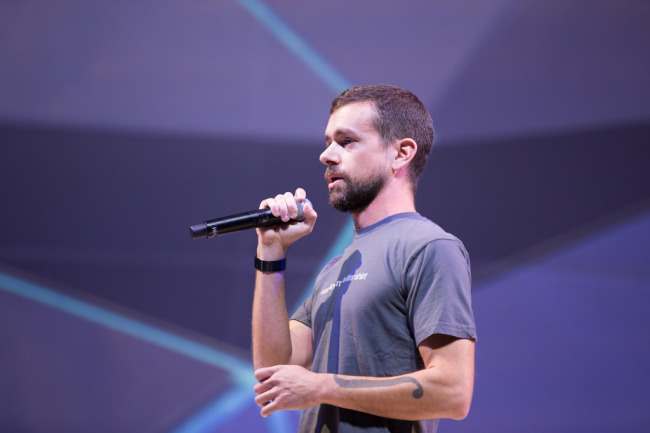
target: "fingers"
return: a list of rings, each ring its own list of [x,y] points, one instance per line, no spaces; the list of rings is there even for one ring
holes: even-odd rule
[[[275,402],[276,396],[277,398],[277,393],[270,389],[268,392],[259,395],[255,397],[255,402],[258,406],[262,408],[260,413],[263,417],[267,417],[273,412],[277,410],[277,402]]]
[[[283,410],[294,410],[303,409],[319,403],[314,399],[313,388],[317,385],[314,380],[317,376],[304,368],[296,365],[279,365],[275,366],[262,368],[255,371],[255,377],[261,382],[254,386],[254,390],[257,395],[255,399],[256,404],[262,408],[260,414],[265,417],[276,411]]]
[[[287,222],[291,219],[298,217],[298,206],[296,202],[306,200],[306,193],[304,189],[298,188],[295,193],[295,195],[289,192],[283,194],[279,194],[273,198],[264,199],[260,204],[260,209],[266,208],[270,209],[274,216],[280,217],[283,222]],[[312,214],[316,214],[315,213],[311,207]]]
[[[265,418],[277,410],[278,410],[277,405],[275,402],[271,402],[264,406],[263,406],[260,412],[260,415]]]
[[[313,230],[316,220],[317,215],[312,206],[304,206],[302,210],[305,218],[301,223],[294,220],[298,217],[298,207],[297,202],[306,200],[306,193],[303,188],[298,188],[295,195],[289,192],[265,199],[260,204],[261,209],[268,208],[274,216],[280,218],[283,224],[257,228],[258,240],[257,256],[262,260],[277,260],[286,257],[287,250],[292,244],[302,237],[308,234]]]
[[[268,379],[272,376],[274,372],[278,370],[278,366],[273,366],[269,367],[265,367],[257,369],[254,373],[255,377],[258,382],[263,382]]]
[[[295,194],[295,196],[296,200],[301,201],[302,201],[306,198],[306,194],[305,190],[301,188],[297,188]]]
[[[313,227],[314,224],[317,218],[317,214],[312,205],[311,202],[306,202],[303,208],[303,214],[305,218],[305,222],[309,225]]]
[[[255,398],[255,403],[262,408],[260,412],[261,416],[267,417],[276,410],[277,404],[273,404],[278,395],[278,391],[274,389],[273,385],[271,384],[269,380],[276,369],[277,368],[271,367],[269,368],[265,368],[255,371],[255,376],[259,383],[254,386],[254,391],[257,395]]]
[[[274,373],[280,366],[273,366],[259,369],[254,372],[255,377],[259,383],[254,386],[254,392],[259,396],[255,399],[261,407],[260,402],[268,401],[273,399],[273,397],[265,399],[264,394],[269,392],[273,387],[274,385],[271,380]]]
[[[255,402],[261,407],[265,406],[267,404],[276,398],[277,398],[278,391],[269,385],[267,390],[258,394],[255,398]],[[267,387],[264,387],[265,390]]]
[[[261,409],[260,413],[262,417],[267,417],[275,411],[285,409],[285,408],[281,402],[282,398],[281,395],[282,391],[272,385],[264,383],[265,384],[259,384],[254,387],[254,391],[258,394],[255,398],[255,402]]]
[[[264,199],[260,204],[260,209],[266,208],[270,209],[274,216],[279,217],[285,222],[289,221],[290,217],[290,205],[287,201],[287,197],[284,195],[278,195],[274,198]],[[294,207],[295,205],[295,199],[294,201]]]

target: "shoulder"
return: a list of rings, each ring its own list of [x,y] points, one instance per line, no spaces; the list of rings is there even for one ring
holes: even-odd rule
[[[463,245],[459,238],[452,234],[446,231],[439,225],[427,218],[417,213],[408,213],[399,218],[395,218],[387,227],[392,241],[401,244],[406,244],[408,249],[412,251],[419,251],[430,246],[434,248],[439,244],[443,245],[451,243],[452,244]]]
[[[333,258],[322,268],[321,272],[323,272],[327,270],[339,262],[342,257],[342,255],[338,255]]]

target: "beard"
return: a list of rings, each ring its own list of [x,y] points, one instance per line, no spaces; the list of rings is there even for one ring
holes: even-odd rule
[[[360,211],[364,209],[373,202],[386,183],[387,179],[386,174],[379,172],[374,172],[368,178],[361,180],[353,181],[348,178],[344,178],[345,185],[329,190],[329,203],[336,209],[343,212]]]

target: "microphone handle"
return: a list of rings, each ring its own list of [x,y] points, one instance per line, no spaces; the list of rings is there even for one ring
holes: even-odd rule
[[[215,236],[242,230],[252,229],[258,227],[281,223],[281,218],[273,216],[273,215],[269,209],[264,209],[262,210],[255,210],[232,215],[228,217],[207,221],[206,224],[211,231],[215,233]]]
[[[285,223],[280,218],[273,215],[270,209],[258,209],[250,211],[206,221],[204,223],[191,226],[190,231],[191,237],[194,239],[205,237],[209,238],[228,233],[260,227],[276,225]],[[304,217],[303,210],[304,202],[298,202],[298,217],[290,221],[304,221]]]

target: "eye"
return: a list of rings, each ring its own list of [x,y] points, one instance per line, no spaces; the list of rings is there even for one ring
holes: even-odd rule
[[[333,138],[335,139],[326,138],[325,143],[325,147],[328,148],[333,144],[334,144],[341,147],[345,147],[353,143],[357,143],[357,139],[353,138],[349,136],[344,136],[342,135],[338,137]]]

